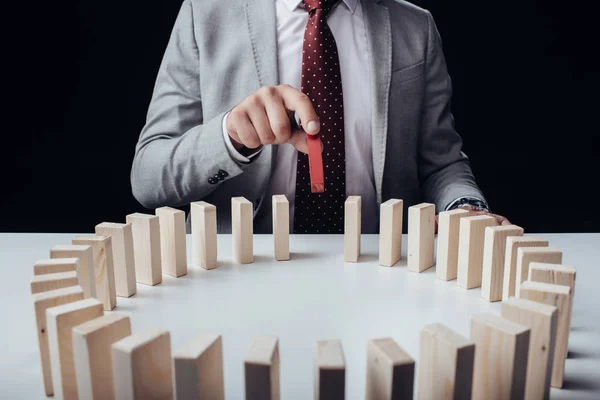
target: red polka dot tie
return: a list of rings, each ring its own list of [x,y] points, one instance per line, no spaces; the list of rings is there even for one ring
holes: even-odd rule
[[[309,157],[303,153],[298,153],[294,222],[294,232],[299,233],[342,233],[344,224],[345,178],[345,157],[342,83],[336,43],[325,17],[338,0],[303,0],[304,7],[310,13],[304,36],[302,66],[301,90],[309,96],[320,120],[320,131],[319,136],[324,148],[322,154],[324,177],[324,193],[312,193],[310,180]]]

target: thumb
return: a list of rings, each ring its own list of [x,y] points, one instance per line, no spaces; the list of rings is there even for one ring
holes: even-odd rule
[[[303,153],[308,154],[308,148],[307,133],[302,129],[295,129],[287,143],[292,145],[299,151]],[[321,150],[323,150],[323,144],[321,141]]]

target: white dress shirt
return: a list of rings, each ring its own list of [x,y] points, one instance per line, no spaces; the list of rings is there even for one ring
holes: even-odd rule
[[[371,77],[367,41],[362,8],[359,0],[342,0],[328,13],[327,22],[336,41],[340,63],[343,94],[345,137],[346,179],[346,196],[357,195],[362,197],[362,233],[377,233],[378,221],[377,203],[372,160],[371,125]],[[308,14],[303,7],[300,0],[276,0],[276,11],[279,84],[288,84],[300,91],[301,83],[302,52],[304,33],[308,20]],[[284,193],[290,202],[290,225],[293,232],[294,202],[296,187],[297,151],[293,145],[279,145],[270,185],[268,202],[271,195]],[[250,162],[249,158],[243,156],[236,151],[226,130],[226,115],[223,120],[223,131],[227,147],[232,158],[240,162]]]

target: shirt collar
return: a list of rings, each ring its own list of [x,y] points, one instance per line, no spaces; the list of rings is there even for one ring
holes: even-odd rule
[[[302,1],[303,0],[279,0],[281,1],[285,4],[288,9],[293,12],[293,11],[301,5]],[[343,2],[351,12],[353,14],[356,8],[357,4],[359,0],[341,0],[342,4]]]

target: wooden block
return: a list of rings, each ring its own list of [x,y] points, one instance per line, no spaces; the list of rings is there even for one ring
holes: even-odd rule
[[[530,262],[528,280],[538,282],[561,285],[570,287],[571,291],[571,299],[573,299],[575,291],[576,269],[574,266],[559,264],[554,264],[538,262]]]
[[[176,393],[177,399],[201,399],[224,400],[224,385],[222,340],[220,335],[206,334],[202,334],[197,336],[189,342],[181,349],[173,355]]]
[[[38,260],[34,265],[34,275],[41,275],[54,273],[69,272],[77,272],[79,268],[79,258],[57,258],[55,259],[50,259]]]
[[[361,223],[361,196],[349,196],[345,203],[344,234],[344,262],[358,262],[360,255]]]
[[[423,203],[408,208],[408,270],[419,273],[433,266],[434,262],[435,219],[435,204]]]
[[[506,248],[505,261],[503,285],[502,299],[505,300],[515,295],[516,272],[517,256],[517,250],[521,247],[547,247],[549,243],[548,241],[540,237],[521,236],[523,237],[507,237],[506,242]]]
[[[532,262],[540,262],[554,264],[562,264],[562,252],[556,248],[538,247],[520,247],[517,251],[516,278],[515,296],[519,298],[520,284],[528,279],[529,271],[529,264]]]
[[[565,356],[568,350],[568,338],[570,327],[571,316],[570,297],[570,288],[566,286],[536,282],[526,281],[521,284],[520,291],[520,297],[525,299],[557,307],[558,309],[558,316],[557,329],[553,360],[551,386],[561,388],[563,384],[565,361]]]
[[[403,208],[403,200],[397,199],[390,199],[380,205],[380,221],[379,244],[379,265],[391,267],[401,259],[402,247]]]
[[[55,399],[77,399],[78,395],[76,373],[74,362],[72,339],[72,328],[85,322],[99,317],[103,315],[103,306],[101,302],[94,298],[89,298],[49,308],[46,311],[49,349],[54,393]]]
[[[129,297],[137,293],[136,283],[132,228],[130,224],[112,223],[105,222],[95,226],[96,235],[105,236],[110,236],[112,241],[113,258],[116,295],[120,297]]]
[[[481,296],[488,301],[492,302],[501,300],[502,296],[504,273],[506,249],[506,241],[507,237],[511,237],[522,236],[524,231],[523,228],[513,225],[502,225],[500,226],[492,226],[485,228],[483,260],[482,283]]]
[[[217,267],[217,229],[216,208],[214,205],[201,201],[191,203],[191,221],[192,241],[194,264],[199,266],[207,270],[213,269]]]
[[[46,396],[52,396],[54,392],[53,388],[47,328],[46,310],[50,308],[84,299],[84,294],[83,289],[79,286],[72,286],[66,288],[48,291],[33,295],[33,300],[35,313],[38,341],[44,386]]]
[[[549,399],[553,358],[555,345],[558,311],[556,307],[520,298],[511,297],[502,303],[501,317],[530,328],[530,340],[528,357],[525,400]]]
[[[276,400],[280,398],[279,369],[279,360],[278,339],[275,337],[263,336],[255,338],[244,362],[245,368],[245,387],[247,400]]]
[[[456,279],[457,274],[459,238],[460,219],[469,215],[469,211],[460,208],[455,210],[439,212],[439,216],[437,244],[436,269],[436,274],[437,278],[446,281]]]
[[[232,237],[233,259],[237,262],[241,264],[253,263],[254,259],[253,252],[253,203],[242,197],[234,197],[231,199],[232,213]]]
[[[289,245],[289,230],[290,226],[289,219],[289,202],[285,195],[272,195],[272,223],[274,242],[274,247],[275,259],[279,261],[289,260],[290,256]]]
[[[134,247],[134,254],[136,277],[136,282],[152,286],[162,282],[161,252],[160,237],[160,227],[159,218],[153,215],[138,213],[134,213],[126,216],[126,222],[131,224],[132,228]]]
[[[60,245],[53,247],[50,251],[50,258],[78,258],[79,262],[78,277],[79,275],[80,284],[83,289],[85,298],[96,297],[96,291],[95,276],[93,258],[93,251],[90,245]]]
[[[458,400],[471,398],[473,377],[475,345],[467,339],[441,324],[432,324],[424,327],[420,335],[420,351],[418,367],[418,399],[424,400],[433,399]]]
[[[483,257],[485,233],[486,227],[497,225],[497,221],[494,217],[487,215],[480,215],[482,216],[467,217],[460,219],[460,225],[458,259],[457,276],[457,285],[465,289],[470,289],[480,287],[482,283]]]
[[[115,399],[115,394],[113,384],[113,371],[111,349],[113,343],[126,337],[131,334],[131,325],[129,317],[115,313],[111,313],[86,322],[73,328],[72,336],[75,371],[77,371],[77,387],[79,399]]]
[[[76,237],[71,241],[75,245],[90,245],[93,251],[96,289],[97,299],[103,302],[105,310],[113,310],[116,306],[117,302],[116,295],[115,280],[112,245],[112,238],[108,236],[88,235],[90,236],[80,236]]]
[[[30,283],[31,287],[31,293],[33,294],[74,286],[79,286],[79,281],[77,272],[73,271],[65,272],[40,275],[34,275],[32,278]]]
[[[154,399],[173,399],[172,370],[170,335],[168,331],[157,329],[153,329],[137,332],[112,344],[113,375],[115,394],[116,399],[133,399],[137,400]]]
[[[471,320],[471,341],[475,343],[476,349],[475,354],[472,399],[498,400],[505,399],[523,399],[525,392],[526,377],[530,332],[529,328],[489,313],[475,315]]]
[[[159,217],[160,228],[161,248],[162,271],[170,276],[179,277],[187,274],[187,256],[186,239],[185,212],[180,210],[169,207],[162,207],[155,210],[156,215]]]
[[[315,400],[343,400],[345,397],[345,361],[340,340],[319,340],[316,345],[316,355]]]
[[[559,265],[535,262],[531,262],[529,265],[529,273],[528,280],[538,282],[567,286],[571,289],[570,296],[570,314],[572,315],[574,300],[576,273],[576,268],[573,266],[559,264]],[[565,350],[565,358],[567,357],[568,349],[566,345]],[[569,322],[568,337],[570,334],[570,320]]]
[[[366,400],[372,400],[387,399],[392,400],[413,399],[414,373],[415,362],[392,338],[383,338],[370,340],[367,346],[367,367],[366,390]]]

